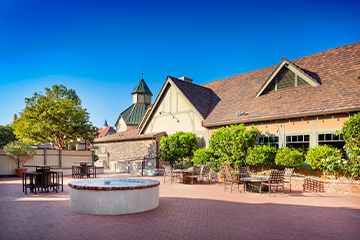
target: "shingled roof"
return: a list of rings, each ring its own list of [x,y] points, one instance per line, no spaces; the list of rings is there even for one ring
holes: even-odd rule
[[[273,66],[234,76],[202,85],[213,91],[221,100],[203,122],[205,127],[211,127],[246,122],[252,122],[299,117],[315,116],[327,114],[342,113],[351,112],[360,110],[360,43],[356,43],[345,46],[336,48],[326,51],[290,61],[293,64],[321,84],[317,87],[306,85],[290,88],[286,88],[275,91],[256,97],[257,94],[277,66]],[[201,104],[202,97],[192,97],[194,106]],[[199,87],[193,85],[194,89]],[[188,88],[185,92],[189,92]],[[236,114],[241,112],[244,114]]]
[[[179,79],[174,77],[168,76],[180,90],[202,116],[205,119],[212,110],[213,110],[220,100],[220,99],[211,89]]]

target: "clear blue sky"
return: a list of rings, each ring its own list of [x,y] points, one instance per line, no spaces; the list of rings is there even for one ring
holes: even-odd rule
[[[280,1],[269,2],[251,1],[175,1],[90,1],[63,0],[39,1],[0,0],[0,124],[6,124],[10,122],[14,113],[20,112],[25,107],[24,98],[55,84],[62,84],[76,90],[95,125],[101,127],[105,118],[113,126],[121,111],[131,104],[131,92],[141,77],[141,71],[144,70],[144,77],[154,95],[154,100],[167,75],[179,77],[184,75],[193,78],[195,83],[201,84],[237,74],[276,64],[284,56],[293,59],[335,47],[360,41],[360,8],[359,1]]]

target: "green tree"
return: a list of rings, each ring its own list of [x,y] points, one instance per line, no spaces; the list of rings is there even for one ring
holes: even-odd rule
[[[343,137],[345,141],[345,147],[349,153],[349,157],[348,170],[351,174],[353,177],[358,178],[360,177],[360,112],[350,117],[350,119],[345,122],[341,131]]]
[[[11,126],[6,126],[0,125],[0,147],[2,147],[11,142],[16,140],[16,137]]]
[[[219,158],[220,163],[227,162],[236,166],[240,166],[245,164],[245,159],[248,149],[255,144],[256,137],[259,132],[253,125],[248,131],[243,124],[239,125],[228,126],[220,128],[212,134],[210,142],[210,146],[214,151],[215,155]]]
[[[74,90],[68,89],[62,85],[53,85],[52,88],[45,88],[45,94],[35,92],[33,96],[25,99],[26,107],[20,114],[20,116],[14,121],[13,125],[16,135],[21,141],[32,144],[40,144],[50,142],[60,149],[64,149],[69,143],[77,143],[78,140],[90,142],[93,140],[97,133],[97,129],[93,126],[89,120],[89,115],[86,110],[81,105],[81,101]]]
[[[267,145],[255,145],[255,146],[249,149],[247,153],[246,159],[246,163],[253,166],[270,167],[274,165],[276,153],[277,153],[277,148],[273,146]]]
[[[296,149],[286,148],[288,147],[280,149],[279,149],[276,155],[275,160],[275,164],[279,166],[286,167],[290,167],[297,168],[303,166],[304,162],[304,157],[302,152]]]
[[[194,153],[194,157],[192,158],[192,162],[196,165],[200,165],[205,164],[215,171],[219,171],[219,170],[221,166],[218,160],[215,156],[214,154],[214,150],[211,148],[198,148]]]
[[[11,157],[16,161],[18,169],[19,168],[23,165],[23,163],[34,156],[36,152],[34,148],[31,147],[31,145],[21,142],[17,141],[15,141],[8,143],[4,148],[4,150],[5,154]]]
[[[160,143],[160,153],[162,158],[167,162],[169,162],[172,166],[177,163],[182,162],[186,158],[192,157],[195,150],[197,146],[197,139],[194,133],[184,132],[177,132],[177,133],[161,138]]]

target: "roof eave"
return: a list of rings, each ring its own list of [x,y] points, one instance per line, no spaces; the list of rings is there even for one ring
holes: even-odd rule
[[[293,118],[311,117],[328,115],[332,114],[349,113],[356,112],[360,111],[360,107],[355,107],[353,108],[342,109],[316,112],[302,113],[294,114],[282,115],[270,117],[256,118],[250,119],[252,118],[241,120],[243,119],[235,120],[231,120],[227,121],[210,123],[206,123],[206,121],[203,121],[203,126],[207,128],[218,127],[235,124],[248,123],[253,123],[267,121],[281,120]]]
[[[116,139],[96,139],[94,142],[94,144],[104,143],[115,142],[121,142],[132,141],[149,140],[155,139],[163,136],[167,134],[164,132],[159,132],[161,133],[156,133],[152,135],[147,135],[145,136],[139,135],[128,137],[124,137]]]

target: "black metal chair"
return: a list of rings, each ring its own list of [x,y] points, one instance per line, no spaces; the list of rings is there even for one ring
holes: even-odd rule
[[[51,181],[48,185],[49,190],[50,188],[54,191],[58,192],[60,190],[60,186],[62,191],[63,191],[63,172],[59,171],[49,171],[48,174],[51,180]]]
[[[81,169],[80,166],[72,166],[72,178],[80,178]]]
[[[36,180],[38,175],[42,175],[41,174],[40,172],[25,172],[23,173],[22,182],[23,191],[26,195],[27,193],[27,189],[30,189],[30,192],[34,192],[36,195],[37,191]]]
[[[38,190],[42,192],[47,192],[49,191],[49,187],[52,183],[51,181],[51,177],[49,174],[50,170],[50,166],[37,166],[36,168],[36,172],[39,174],[36,174],[36,178],[35,183]]]
[[[83,162],[81,163],[80,164],[80,178],[83,178],[85,175],[88,179],[89,175],[87,163]]]
[[[93,163],[92,165],[87,165],[87,175],[88,179],[90,177],[96,178],[96,167]]]

